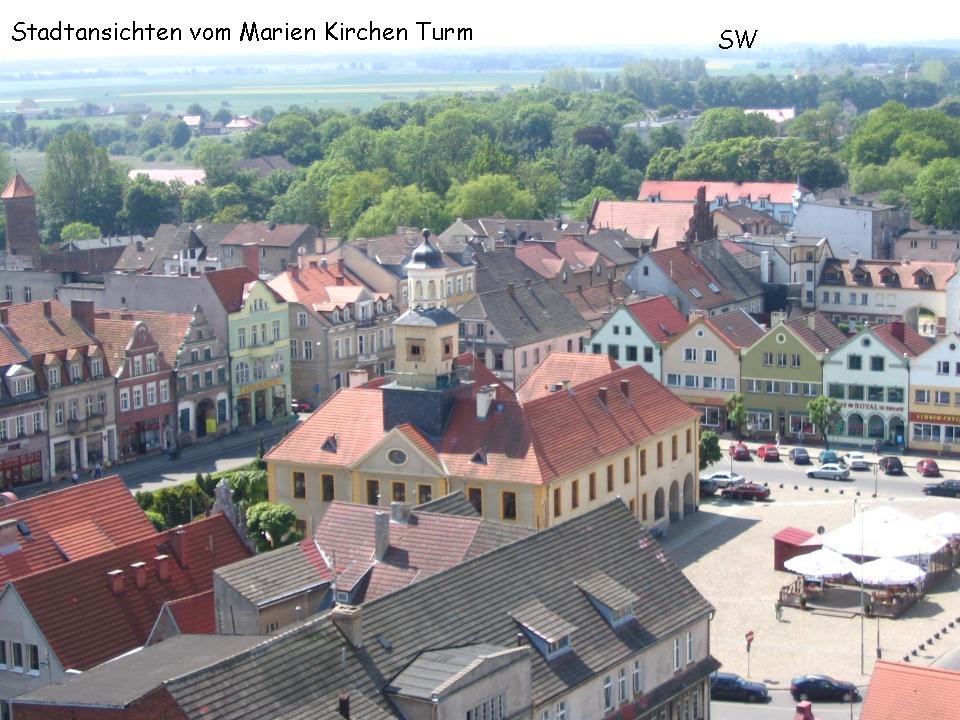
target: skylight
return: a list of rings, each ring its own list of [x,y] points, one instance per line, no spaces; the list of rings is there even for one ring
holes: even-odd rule
[[[701,293],[697,288],[693,287],[689,289],[689,291],[692,296],[697,299],[702,298],[702,294]]]
[[[718,294],[722,291],[720,289],[715,283],[711,282],[712,283],[708,283],[707,287],[712,291]]]

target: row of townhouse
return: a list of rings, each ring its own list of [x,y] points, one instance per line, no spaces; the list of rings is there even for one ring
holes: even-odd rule
[[[932,451],[960,451],[960,358],[957,333],[930,340],[899,319],[850,334],[839,329],[825,313],[815,312],[788,320],[783,313],[772,312],[770,328],[763,327],[741,310],[711,318],[697,312],[686,319],[666,296],[654,297],[619,308],[590,341],[590,352],[609,356],[624,365],[639,365],[701,412],[701,425],[722,432],[728,430],[726,405],[732,394],[741,393],[746,411],[746,433],[767,438],[777,435],[794,440],[815,437],[820,432],[809,422],[808,403],[823,394],[838,401],[840,410],[830,421],[828,435],[832,441],[868,446],[888,444]]]

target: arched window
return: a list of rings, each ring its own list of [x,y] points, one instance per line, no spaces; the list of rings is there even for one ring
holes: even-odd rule
[[[885,424],[883,417],[878,414],[872,414],[868,419],[867,427],[868,433],[868,437],[878,439],[884,438]]]
[[[415,296],[417,300],[423,299],[423,286],[421,281],[416,281],[416,294]]]
[[[654,519],[658,520],[665,516],[665,494],[663,489],[660,488],[656,491],[654,503]]]
[[[847,419],[847,436],[852,437],[863,437],[864,433],[864,422],[862,416],[858,413],[851,413]]]
[[[435,299],[437,291],[435,281],[431,280],[428,283],[428,299]]]

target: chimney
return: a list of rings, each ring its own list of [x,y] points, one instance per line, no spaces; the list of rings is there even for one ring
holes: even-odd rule
[[[257,244],[253,243],[247,243],[242,246],[242,253],[243,263],[251,272],[259,277],[260,273],[260,269],[259,248]]]
[[[366,383],[369,379],[367,370],[360,368],[353,368],[348,371],[348,387],[353,388],[358,387]]]
[[[769,284],[771,281],[771,264],[769,251],[762,251],[760,254],[760,280],[762,284]]]
[[[567,391],[568,392],[572,392],[572,381],[568,379],[566,379],[562,381],[562,383],[563,389]]]
[[[620,389],[621,393],[625,398],[629,399],[629,381],[625,379],[620,379]]]
[[[382,561],[385,557],[389,548],[389,542],[390,532],[389,528],[390,516],[390,512],[383,510],[378,510],[375,514],[375,560]]]
[[[807,317],[807,325],[810,330],[816,330],[816,313],[810,313]]]
[[[598,398],[601,403],[606,406],[608,401],[607,388],[605,387],[600,387],[598,390]]]
[[[162,581],[166,581],[170,579],[170,561],[169,556],[164,553],[153,558],[156,565],[157,576]]]
[[[185,538],[185,532],[182,526],[171,531],[169,535],[170,543],[173,554],[181,568],[188,569],[188,563],[186,555]]]
[[[341,256],[337,261],[337,266],[338,274],[342,276],[345,272],[345,268],[344,261]]]
[[[514,297],[514,284],[512,283],[508,283],[507,286],[507,292],[510,297]]]
[[[337,605],[334,609],[330,611],[330,617],[336,626],[351,644],[355,647],[361,647],[363,644],[362,633],[362,607],[346,605]]]
[[[409,503],[397,501],[392,501],[390,507],[391,521],[404,525],[408,524],[411,514],[411,507]]]
[[[8,311],[6,307],[2,307],[4,308],[0,308],[0,323],[4,324],[4,325],[8,324]]]
[[[141,590],[145,588],[147,583],[147,578],[146,563],[141,561],[130,564],[131,566],[136,587]]]
[[[607,288],[609,293],[612,294],[614,285],[614,280],[612,276],[611,276],[607,278]]]
[[[123,593],[124,589],[124,584],[123,569],[116,569],[109,571],[107,573],[111,591],[114,595],[119,595]]]
[[[803,701],[796,704],[794,720],[815,720],[812,710],[812,704],[808,701]]]
[[[138,239],[136,242],[136,247],[138,252],[143,252],[144,248],[143,241]]]
[[[0,554],[6,555],[20,548],[19,541],[20,532],[18,526],[18,520],[13,518],[0,522]]]
[[[343,286],[344,284],[344,278],[341,274],[335,277],[336,282],[336,286]]]
[[[481,421],[485,419],[489,411],[489,409],[496,395],[497,384],[481,387],[476,394],[476,418]]]
[[[347,693],[342,693],[339,695],[338,710],[339,715],[346,720],[350,720],[350,695]]]
[[[44,317],[48,318],[48,319],[52,317],[52,309],[50,300],[44,300],[43,303],[43,311]]]
[[[902,343],[905,341],[905,325],[903,320],[895,320],[890,323],[891,335]]]

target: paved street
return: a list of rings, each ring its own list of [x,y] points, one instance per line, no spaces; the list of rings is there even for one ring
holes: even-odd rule
[[[876,655],[878,620],[866,619],[863,624],[863,675],[861,671],[861,621],[855,612],[823,612],[784,608],[782,621],[777,621],[774,609],[779,589],[796,576],[773,570],[773,534],[790,525],[814,531],[821,525],[829,532],[854,519],[854,502],[867,508],[889,505],[921,519],[948,510],[960,513],[960,500],[922,496],[921,485],[932,480],[919,478],[912,468],[905,477],[878,477],[878,497],[874,500],[874,472],[854,472],[852,482],[806,479],[807,466],[793,467],[789,462],[767,463],[755,459],[733,463],[736,471],[752,480],[768,483],[772,491],[771,500],[759,503],[731,501],[717,497],[704,499],[699,512],[668,531],[663,544],[671,556],[717,610],[711,631],[711,651],[727,671],[747,675],[744,633],[754,630],[750,677],[767,683],[775,697],[771,706],[745,706],[735,703],[714,703],[715,718],[788,717],[794,705],[785,689],[793,676],[806,673],[823,673],[855,682],[865,691]],[[955,572],[901,619],[879,621],[880,647],[884,658],[899,660],[916,648],[913,663],[956,662],[960,646],[960,624],[921,651],[917,646],[960,615],[960,576]],[[816,703],[814,709],[817,718],[851,718],[851,706]],[[956,463],[947,461],[944,475],[956,477]],[[710,470],[730,468],[727,457]],[[858,718],[861,704],[854,704],[852,717]],[[857,590],[838,590],[858,595]]]
[[[711,703],[711,720],[788,720],[793,717],[796,704],[788,691],[771,691],[771,701],[766,704],[749,704],[733,702],[719,702],[715,701]],[[817,702],[812,704],[816,720],[846,720],[859,718],[863,702],[853,704]]]

